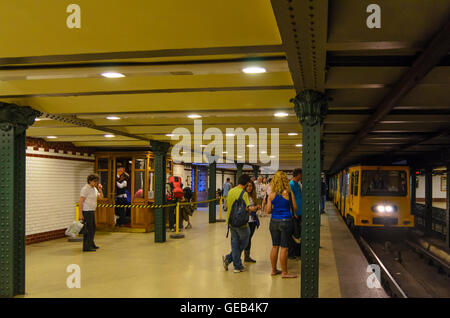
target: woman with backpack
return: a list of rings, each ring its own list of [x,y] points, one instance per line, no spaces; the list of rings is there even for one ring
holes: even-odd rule
[[[269,227],[272,239],[272,249],[270,254],[270,258],[272,266],[272,276],[282,274],[282,278],[296,278],[297,274],[291,274],[287,272],[287,267],[289,240],[293,232],[292,211],[297,211],[297,205],[295,200],[295,196],[292,195],[287,175],[283,171],[278,171],[273,178],[271,185],[271,192],[268,198],[266,208],[266,212],[272,215]],[[278,253],[281,247],[280,257],[281,271],[277,269]]]

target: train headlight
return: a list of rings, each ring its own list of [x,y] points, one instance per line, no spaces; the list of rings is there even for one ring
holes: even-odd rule
[[[376,206],[376,210],[379,212],[385,212],[385,206],[381,205],[377,205],[379,206]]]
[[[372,206],[372,211],[380,213],[393,213],[397,211],[397,207],[393,205],[389,205],[380,204]]]
[[[385,211],[390,213],[394,211],[394,208],[393,207],[388,205],[389,206],[385,206]]]

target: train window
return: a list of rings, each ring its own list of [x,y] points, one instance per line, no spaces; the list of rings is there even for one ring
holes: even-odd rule
[[[359,171],[356,171],[355,174],[354,192],[354,195],[357,196],[358,196],[358,192],[359,190],[358,186],[359,182]]]
[[[390,171],[386,170],[382,171],[370,170],[362,171],[362,196],[375,196],[379,195],[400,196],[406,196],[406,171]]]
[[[350,190],[352,196],[354,193],[354,173],[352,173],[351,176],[351,181]]]

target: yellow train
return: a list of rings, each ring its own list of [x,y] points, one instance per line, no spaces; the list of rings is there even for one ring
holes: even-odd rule
[[[340,213],[351,227],[414,227],[414,217],[411,213],[410,206],[410,185],[409,181],[410,175],[409,167],[405,166],[373,166],[358,165],[349,167],[335,175],[330,179],[329,194]]]

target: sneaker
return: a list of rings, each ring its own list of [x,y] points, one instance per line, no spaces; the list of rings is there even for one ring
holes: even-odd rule
[[[252,259],[249,255],[249,257],[246,257],[244,260],[245,262],[256,263],[256,260]]]
[[[237,268],[236,270],[236,267],[233,271],[234,273],[238,273],[243,272],[247,270],[243,265],[241,268]]]
[[[225,270],[228,271],[228,265],[230,264],[229,260],[225,257],[227,256],[222,256],[223,265]]]
[[[292,238],[296,244],[300,244],[301,242],[301,238],[297,238],[293,235],[292,234]]]

